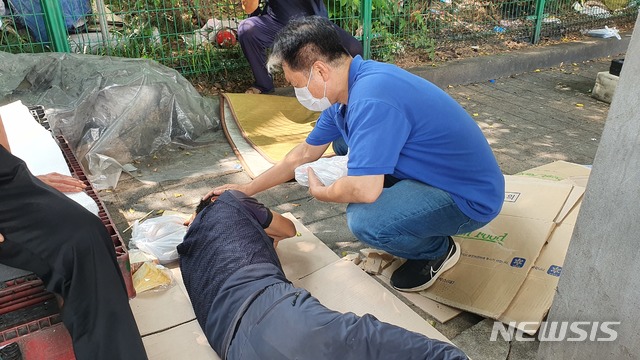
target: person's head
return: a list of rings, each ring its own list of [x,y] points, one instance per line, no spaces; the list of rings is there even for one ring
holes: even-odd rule
[[[195,211],[195,215],[196,215],[202,211],[205,207],[209,205],[217,199],[218,195],[212,195],[200,200],[199,204],[196,207]]]
[[[303,105],[307,105],[310,101],[305,104],[304,98],[311,96],[324,104],[318,104],[311,107],[326,107],[326,102],[334,103],[342,100],[348,83],[348,68],[351,58],[348,52],[342,45],[338,33],[333,25],[328,19],[317,16],[293,18],[277,35],[267,65],[270,72],[282,69],[288,82],[296,89],[296,95]],[[327,101],[321,98],[327,97]],[[308,92],[303,89],[308,88]]]

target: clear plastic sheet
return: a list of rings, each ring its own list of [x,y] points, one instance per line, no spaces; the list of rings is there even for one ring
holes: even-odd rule
[[[202,97],[189,82],[176,71],[150,60],[60,53],[25,54],[0,53],[0,104],[20,100],[27,105],[43,105],[53,132],[63,135],[70,144],[77,158],[85,164],[93,179],[98,179],[97,188],[115,187],[120,171],[114,164],[127,164],[151,154],[161,147],[173,141],[193,144],[201,134],[219,128],[219,100]]]

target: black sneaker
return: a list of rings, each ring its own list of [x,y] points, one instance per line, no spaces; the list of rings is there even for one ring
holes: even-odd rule
[[[397,269],[393,273],[390,280],[391,285],[396,289],[401,291],[414,292],[420,291],[426,289],[435,283],[436,279],[444,272],[454,266],[458,261],[460,257],[459,245],[456,244],[450,236],[449,238],[449,245],[447,253],[443,257],[432,260],[408,260]]]

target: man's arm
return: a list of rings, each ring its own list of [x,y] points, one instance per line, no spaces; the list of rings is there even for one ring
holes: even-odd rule
[[[274,245],[277,246],[277,242],[283,239],[292,237],[296,235],[296,231],[295,226],[292,221],[286,218],[277,212],[271,211],[273,217],[271,222],[269,226],[265,230],[268,236],[274,239]]]
[[[315,198],[321,201],[343,203],[371,203],[377,200],[382,192],[384,183],[384,175],[346,176],[339,179],[328,187],[324,186],[311,167],[308,168],[309,186],[309,192]]]
[[[85,184],[81,180],[68,176],[55,173],[51,173],[37,176],[43,182],[61,192],[80,192],[85,188]],[[0,145],[11,152],[6,132],[1,117],[0,120]]]
[[[259,5],[259,0],[241,0],[242,6],[243,9],[246,14],[251,14],[255,11],[256,11]]]
[[[306,142],[302,142],[289,152],[284,159],[279,162],[249,183],[241,185],[235,184],[226,184],[215,188],[205,196],[216,195],[220,195],[226,190],[233,189],[238,190],[250,196],[290,180],[294,177],[295,168],[305,163],[311,162],[319,159],[330,144],[316,146],[310,145]]]
[[[11,152],[8,140],[1,116],[0,118],[0,145],[10,152]]]

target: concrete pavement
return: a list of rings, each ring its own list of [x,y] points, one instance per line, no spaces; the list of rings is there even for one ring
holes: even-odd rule
[[[443,88],[466,108],[478,123],[489,141],[504,173],[511,174],[557,160],[588,164],[593,162],[609,106],[590,97],[590,91],[594,84],[597,72],[608,70],[610,61],[621,51],[617,48],[613,52],[614,57],[585,62],[568,57],[561,66],[538,68],[516,75],[508,74],[496,79],[476,79],[473,84],[451,85],[461,81],[442,82],[448,84]],[[190,174],[184,178],[153,183],[142,183],[134,176],[124,175],[114,191],[101,191],[100,195],[110,212],[115,223],[125,239],[130,238],[130,231],[123,232],[135,220],[151,212],[170,209],[190,213],[200,197],[215,186],[227,183],[244,183],[250,181],[249,176],[242,171],[221,130],[207,135],[212,143],[206,147],[208,165],[219,164],[219,171]],[[323,203],[311,198],[304,187],[292,182],[281,185],[257,195],[258,199],[276,211],[290,212],[340,256],[363,247],[348,230],[345,217],[346,205]],[[526,359],[536,352],[537,342],[511,344],[505,343],[490,343],[487,336],[475,336],[486,331],[487,322],[482,322],[483,318],[472,314],[464,313],[445,324],[435,324],[437,329],[455,342],[457,337],[463,349],[474,359]],[[172,145],[167,149],[162,150],[155,160],[138,165],[160,172],[170,169],[172,164],[193,158],[199,151]],[[465,69],[467,65],[462,64],[459,69]],[[277,93],[290,93],[289,89]]]

